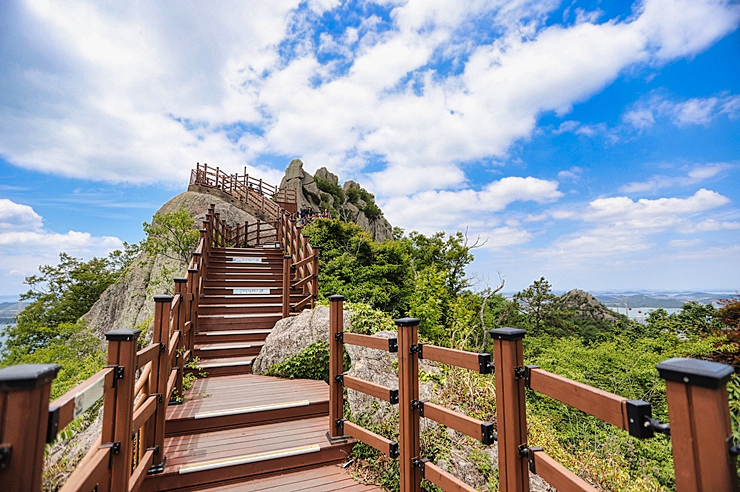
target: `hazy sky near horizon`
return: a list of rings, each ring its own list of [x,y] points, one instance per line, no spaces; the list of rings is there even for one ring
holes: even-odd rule
[[[24,277],[57,260],[60,250],[87,259],[143,237],[141,225],[167,200],[186,188],[190,169],[199,161],[233,172],[247,170],[277,185],[290,159],[300,156],[309,172],[325,166],[345,180],[351,178],[371,190],[392,225],[425,233],[464,231],[485,241],[468,272],[494,284],[499,271],[513,292],[544,275],[557,290],[660,289],[740,289],[740,4],[721,0],[646,0],[642,1],[470,0],[299,0],[200,2],[9,0],[0,3],[0,296],[25,292]]]

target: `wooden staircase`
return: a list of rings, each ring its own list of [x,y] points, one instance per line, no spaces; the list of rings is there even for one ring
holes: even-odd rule
[[[329,388],[324,381],[282,379],[251,374],[252,363],[274,325],[282,317],[283,252],[281,248],[259,246],[246,248],[213,248],[208,252],[206,276],[198,305],[198,329],[195,335],[194,354],[200,358],[199,365],[208,376],[197,380],[191,389],[185,392],[185,402],[167,408],[164,447],[166,459],[162,473],[147,476],[141,489],[147,491],[178,490],[243,490],[276,491],[311,490],[376,491],[381,489],[356,483],[338,465],[348,458],[353,440],[333,444],[327,439],[329,400]],[[291,301],[299,301],[305,294],[297,293],[291,296]]]
[[[260,246],[248,248],[213,248],[208,257],[208,273],[203,286],[203,294],[199,300],[198,315],[198,330],[195,335],[194,355],[201,360],[199,366],[212,377],[219,376],[250,373],[252,361],[259,352],[267,336],[276,322],[281,319],[283,253],[281,249]]]

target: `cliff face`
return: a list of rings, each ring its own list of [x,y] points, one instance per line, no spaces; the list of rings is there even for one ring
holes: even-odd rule
[[[102,340],[105,333],[111,330],[121,328],[133,328],[146,329],[152,322],[154,311],[154,295],[171,294],[174,287],[172,278],[185,276],[187,266],[161,255],[152,258],[142,253],[136,260],[124,277],[107,289],[83,318]],[[246,221],[253,222],[257,220],[254,214],[238,208],[217,195],[188,191],[175,197],[163,205],[156,214],[162,214],[176,211],[183,208],[189,211],[197,228],[201,227],[207,210],[210,204],[215,204],[217,213],[231,225],[242,224]],[[151,338],[151,332],[146,333]]]
[[[357,183],[351,180],[346,181],[340,188],[338,176],[332,173],[325,168],[320,168],[313,176],[303,170],[303,162],[299,159],[293,159],[289,165],[281,182],[281,187],[296,190],[298,199],[298,207],[305,205],[311,207],[315,210],[330,210],[333,216],[347,222],[354,222],[365,231],[369,232],[375,241],[383,241],[392,239],[392,226],[384,217],[374,201],[374,196],[365,190]]]

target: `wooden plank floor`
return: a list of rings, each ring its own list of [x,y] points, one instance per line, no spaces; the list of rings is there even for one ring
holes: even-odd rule
[[[259,425],[197,434],[165,438],[164,451],[166,462],[163,473],[147,477],[143,490],[166,490],[192,486],[199,484],[204,486],[221,481],[277,472],[291,468],[310,468],[319,465],[340,462],[347,458],[351,450],[351,443],[331,445],[326,437],[328,426],[328,415],[308,419]],[[297,455],[221,466],[190,472],[193,468],[224,460],[232,460],[248,456],[274,454],[297,449],[304,449]]]
[[[231,376],[198,379],[190,390],[185,393],[186,399],[184,403],[168,407],[166,429],[168,436],[180,435],[188,432],[221,429],[237,426],[251,425],[268,420],[287,420],[304,417],[328,414],[328,386],[324,381],[286,379],[248,374]],[[235,415],[226,415],[231,411],[235,411]]]
[[[278,476],[259,479],[244,483],[219,486],[207,489],[212,492],[266,492],[305,491],[328,492],[338,491],[347,492],[381,492],[381,488],[374,486],[360,484],[354,481],[340,466],[331,465],[322,467],[290,473]]]

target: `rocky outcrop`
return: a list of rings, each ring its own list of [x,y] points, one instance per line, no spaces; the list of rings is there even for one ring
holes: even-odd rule
[[[290,356],[297,355],[311,344],[321,341],[329,342],[329,308],[324,306],[318,306],[312,310],[304,310],[299,316],[284,318],[276,323],[267,338],[259,354],[253,361],[252,374],[264,374],[273,365],[284,360]],[[349,311],[344,311],[344,328],[348,330],[351,324]]]
[[[623,316],[616,313],[604,305],[589,293],[578,289],[574,289],[560,296],[559,307],[574,312],[576,316],[590,319],[596,322],[604,322],[610,324],[616,324]]]
[[[313,176],[303,170],[303,162],[299,159],[293,159],[290,163],[281,182],[281,187],[297,191],[298,208],[304,205],[311,207],[315,210],[330,210],[334,216],[346,222],[354,222],[365,231],[369,232],[375,241],[383,241],[392,239],[392,226],[383,216],[366,212],[365,208],[371,205],[374,211],[380,211],[372,198],[372,204],[368,204],[366,200],[358,197],[359,193],[350,194],[349,189],[361,190],[365,196],[373,197],[368,193],[357,183],[351,180],[346,181],[341,188],[341,193],[332,193],[319,189],[316,180],[324,181],[339,189],[339,178],[324,167],[318,169]]]
[[[83,318],[87,324],[102,340],[105,333],[113,329],[137,327],[145,331],[153,321],[154,305],[153,296],[161,294],[172,294],[174,286],[172,278],[185,276],[187,266],[177,261],[161,255],[151,258],[143,252],[134,262],[124,276],[106,290]],[[230,225],[242,224],[246,221],[253,222],[257,220],[255,216],[235,206],[218,196],[191,191],[176,196],[158,209],[157,214],[173,212],[183,208],[189,211],[194,220],[195,227],[200,228],[210,204],[216,204],[215,211]]]

